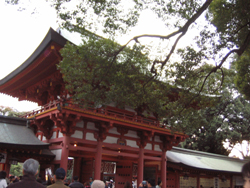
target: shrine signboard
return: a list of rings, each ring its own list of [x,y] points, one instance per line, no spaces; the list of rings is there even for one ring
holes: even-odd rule
[[[0,163],[6,163],[7,154],[5,153],[0,153]]]

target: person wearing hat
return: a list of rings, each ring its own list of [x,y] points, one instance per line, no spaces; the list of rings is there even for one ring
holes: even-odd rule
[[[34,177],[38,174],[39,162],[37,160],[33,159],[29,159],[25,161],[23,165],[23,176],[22,181],[10,184],[8,187],[9,188],[44,188],[46,187],[36,181],[36,177]]]
[[[147,182],[148,181],[144,180],[139,184],[139,188],[147,188]]]
[[[113,186],[113,181],[114,180],[110,179],[110,182],[108,186],[110,188],[114,187]]]
[[[55,171],[54,180],[55,178],[55,183],[47,187],[48,188],[68,188],[68,186],[64,185],[64,182],[63,182],[66,177],[66,173],[64,169],[63,168],[59,168]]]

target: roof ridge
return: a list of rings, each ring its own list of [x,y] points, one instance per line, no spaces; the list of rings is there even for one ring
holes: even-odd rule
[[[231,160],[237,160],[237,161],[241,160],[242,162],[246,162],[250,160],[236,158],[230,157],[225,155],[217,154],[201,151],[193,150],[184,148],[174,147],[169,151],[180,153],[199,156],[199,155],[202,156],[207,156],[215,158],[224,158]]]

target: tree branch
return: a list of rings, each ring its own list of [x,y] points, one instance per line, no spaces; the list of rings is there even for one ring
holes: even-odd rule
[[[178,42],[181,38],[181,37],[185,35],[185,33],[183,33],[179,36],[178,37],[175,42],[170,51],[166,58],[162,63],[161,69],[163,69],[163,68],[166,64],[168,60],[169,60],[175,49],[178,43]]]
[[[169,60],[177,45],[179,40],[181,39],[181,37],[185,35],[189,27],[196,19],[200,17],[202,13],[206,10],[213,0],[207,0],[197,12],[188,20],[184,26],[177,31],[174,32],[166,36],[160,35],[153,35],[147,34],[136,36],[135,37],[131,39],[116,52],[115,53],[113,59],[110,64],[109,68],[112,66],[120,52],[132,41],[138,42],[138,39],[144,37],[153,37],[163,39],[169,39],[174,36],[180,33],[182,33],[176,40],[165,60],[163,62],[159,61],[154,61],[151,70],[152,73],[157,74],[154,67],[156,63],[162,63],[161,70],[167,62]],[[108,72],[109,71],[107,71],[106,76]],[[155,76],[154,74],[153,78]],[[151,80],[151,79],[152,78],[148,79]]]
[[[238,49],[236,53],[240,56],[243,54],[250,42],[250,32],[249,30],[248,34],[245,39],[242,46]]]
[[[169,39],[174,36],[180,33],[184,33],[184,35],[187,31],[190,25],[196,21],[196,19],[200,17],[202,13],[206,10],[213,0],[207,0],[197,12],[186,22],[184,26],[179,29],[179,30],[172,33],[168,35],[155,35],[145,34],[137,36],[136,36],[128,41],[124,46],[127,46],[130,42],[134,40],[134,41],[138,41],[139,38],[146,37],[156,38],[165,39]]]

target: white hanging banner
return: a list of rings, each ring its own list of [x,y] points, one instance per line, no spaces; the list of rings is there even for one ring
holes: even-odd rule
[[[5,153],[0,153],[0,163],[6,163],[7,154]]]
[[[214,177],[214,188],[219,188],[219,178],[218,177]]]

